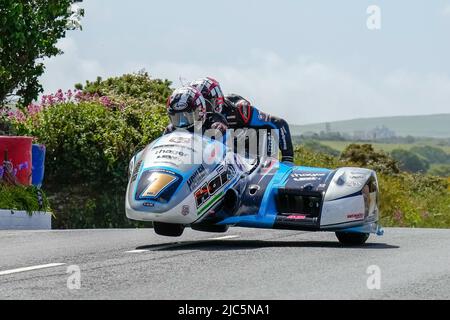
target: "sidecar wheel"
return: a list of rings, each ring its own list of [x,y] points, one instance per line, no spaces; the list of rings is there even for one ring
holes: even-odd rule
[[[361,245],[365,243],[369,237],[369,233],[361,233],[341,232],[337,232],[335,233],[340,243],[344,245],[353,246]]]
[[[176,237],[181,236],[184,230],[184,226],[181,224],[174,224],[158,222],[153,222],[154,230],[158,235]]]

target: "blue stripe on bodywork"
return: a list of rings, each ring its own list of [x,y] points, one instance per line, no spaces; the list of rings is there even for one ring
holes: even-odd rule
[[[218,222],[217,225],[224,225],[228,224],[240,226],[244,227],[261,228],[272,228],[274,222],[274,218],[270,217],[262,217],[258,215],[245,215],[243,216],[236,216],[227,218],[222,221]]]
[[[272,228],[274,224],[277,213],[275,198],[278,191],[278,188],[285,179],[287,175],[291,172],[292,168],[293,167],[280,163],[279,168],[267,186],[266,191],[261,202],[261,206],[257,214],[236,216],[227,218],[217,224],[221,225],[226,224],[231,224],[244,227],[263,228]]]
[[[328,172],[332,171],[332,170],[325,168],[310,167],[300,166],[296,166],[292,168],[294,172],[295,171],[312,172]]]
[[[258,213],[259,216],[272,215],[274,221],[277,213],[275,201],[275,197],[278,191],[278,188],[280,185],[285,179],[286,175],[292,171],[292,167],[282,164],[284,163],[279,163],[279,168],[273,178],[269,183],[266,190],[267,190],[262,200],[260,209]]]

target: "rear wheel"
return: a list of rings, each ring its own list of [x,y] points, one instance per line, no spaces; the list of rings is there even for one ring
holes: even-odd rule
[[[342,232],[335,232],[336,236],[341,244],[352,246],[361,245],[365,243],[369,237],[369,233],[362,233]]]
[[[184,226],[181,224],[174,224],[158,222],[153,222],[154,229],[155,231],[158,235],[176,237],[181,236],[184,230]]]

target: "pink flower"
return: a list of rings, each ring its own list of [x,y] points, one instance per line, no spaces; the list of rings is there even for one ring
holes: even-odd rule
[[[102,104],[106,107],[111,107],[112,105],[112,103],[110,99],[106,96],[101,96],[99,100],[101,104]]]
[[[73,95],[72,91],[69,89],[66,93],[66,95],[69,101],[70,101]]]
[[[83,94],[83,92],[82,91],[78,91],[78,89],[75,93],[75,97],[74,95],[76,101],[78,102],[82,100]]]
[[[43,106],[42,105],[34,104],[29,104],[27,108],[27,113],[31,116],[37,114],[43,110]]]
[[[47,95],[47,100],[46,98],[45,105],[47,106],[51,106],[55,104],[55,97],[51,94],[49,95]]]
[[[26,121],[26,117],[24,113],[22,112],[23,111],[17,110],[13,112],[9,112],[8,115],[11,120],[16,121],[20,123],[21,123]]]
[[[55,97],[57,101],[57,102],[61,103],[65,102],[65,99],[64,94],[62,90],[63,89],[58,89],[57,94],[56,92]]]

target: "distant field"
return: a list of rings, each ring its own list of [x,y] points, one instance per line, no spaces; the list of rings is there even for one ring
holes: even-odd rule
[[[445,138],[450,138],[450,113],[448,114],[427,115],[415,116],[406,116],[388,117],[372,118],[356,119],[343,121],[329,122],[331,131],[345,133],[352,135],[356,131],[365,131],[373,129],[377,127],[385,126],[396,132],[397,136],[407,136]],[[293,135],[299,135],[308,132],[316,132],[325,131],[326,126],[325,123],[317,123],[319,124],[299,125],[291,125],[291,131]]]
[[[415,146],[419,146],[426,145],[421,143],[413,144],[395,144],[383,143],[361,142],[339,141],[331,141],[323,140],[325,141],[320,140],[319,143],[330,147],[334,149],[339,151],[343,151],[347,145],[352,143],[363,144],[368,143],[373,145],[376,150],[382,150],[386,152],[389,152],[395,149],[403,149],[408,150]],[[437,146],[442,149],[450,155],[450,146]]]

